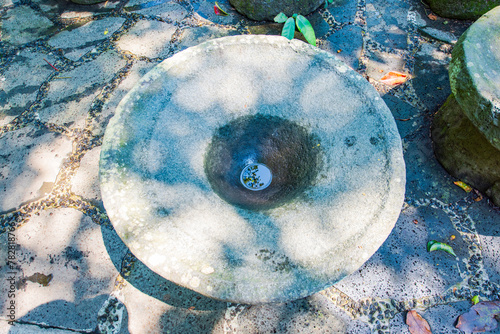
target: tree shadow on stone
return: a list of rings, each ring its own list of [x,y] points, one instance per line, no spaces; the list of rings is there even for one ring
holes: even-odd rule
[[[210,298],[178,285],[170,281],[155,273],[133,255],[128,249],[118,236],[113,228],[102,228],[104,244],[113,263],[117,269],[128,282],[142,292],[172,306],[187,309],[193,307],[198,310],[220,310],[226,308],[227,303]],[[128,275],[123,272],[128,271]]]

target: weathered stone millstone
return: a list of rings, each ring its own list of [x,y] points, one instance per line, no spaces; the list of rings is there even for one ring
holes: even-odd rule
[[[448,18],[465,19],[476,20],[484,14],[495,7],[500,5],[500,0],[426,0],[426,1],[434,12],[440,16]]]
[[[435,144],[436,156],[441,163],[452,175],[470,183],[473,187],[491,194],[495,194],[493,186],[500,181],[500,42],[500,5],[486,14],[473,24],[460,38],[453,50],[449,71],[451,88],[453,93],[446,103],[440,110],[434,124],[433,137]],[[496,204],[500,204],[500,198],[497,194],[491,197]]]
[[[231,5],[233,5],[236,10],[249,18],[257,21],[264,20],[273,21],[274,17],[281,12],[285,13],[287,16],[291,16],[295,13],[297,14],[306,15],[317,9],[321,5],[326,2],[323,0],[271,0],[273,1],[265,0],[230,0]]]
[[[473,24],[460,38],[453,50],[449,71],[451,88],[454,95],[461,107],[472,122],[496,148],[500,150],[500,42],[500,5],[486,14]]]
[[[187,49],[164,61],[147,74],[122,100],[105,133],[100,162],[100,181],[104,205],[116,231],[137,258],[158,274],[176,283],[216,299],[245,303],[280,302],[304,297],[326,288],[359,268],[380,246],[391,232],[403,202],[405,186],[405,170],[400,138],[390,110],[368,82],[333,55],[297,40],[289,41],[283,37],[250,35],[219,38]],[[263,163],[274,173],[269,187],[259,191],[246,190],[251,201],[245,201],[242,185],[229,179],[216,191],[218,171],[210,168],[215,164],[221,168],[220,177],[227,177],[243,160],[266,159]],[[275,180],[285,196],[267,197],[273,190]],[[291,156],[304,157],[310,160],[279,164]],[[224,187],[243,196],[223,198]],[[266,154],[275,147],[283,147],[274,154]],[[288,177],[301,183],[295,188]]]
[[[446,168],[449,173],[479,190],[488,194],[492,199],[495,204],[500,206],[500,194],[491,189],[495,184],[500,187],[500,151],[494,147],[472,123],[465,114],[453,95],[450,95],[447,101],[440,109],[433,122],[432,133],[435,154],[442,165]]]

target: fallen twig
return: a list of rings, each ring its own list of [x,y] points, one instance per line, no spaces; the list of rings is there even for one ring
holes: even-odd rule
[[[48,61],[44,58],[42,59],[47,62],[54,70],[59,71],[59,69],[58,69],[54,66]]]

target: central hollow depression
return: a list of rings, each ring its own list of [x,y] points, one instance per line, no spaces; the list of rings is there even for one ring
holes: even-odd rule
[[[258,114],[238,118],[232,121],[216,130],[205,156],[204,166],[206,176],[214,191],[227,202],[245,209],[262,210],[273,208],[288,202],[299,194],[311,184],[320,169],[320,148],[319,141],[310,134],[301,126],[291,121],[278,117]],[[272,180],[268,186],[258,191],[254,191],[244,186],[240,180],[243,170],[252,164],[263,165],[269,169],[272,174]]]

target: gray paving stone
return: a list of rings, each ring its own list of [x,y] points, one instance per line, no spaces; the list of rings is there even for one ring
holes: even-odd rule
[[[121,301],[126,305],[128,316],[127,323],[122,324],[123,327],[127,327],[130,333],[169,333],[174,334],[191,333],[223,333],[223,330],[216,330],[222,326],[218,324],[224,320],[224,309],[206,310],[200,310],[196,308],[196,302],[190,306],[184,307],[175,307],[168,304],[171,298],[168,290],[163,290],[161,286],[155,287],[161,295],[153,297],[137,289],[135,284],[140,287],[142,283],[138,282],[133,285],[128,284],[122,289]],[[146,284],[150,283],[144,277]]]
[[[433,295],[444,295],[449,288],[462,281],[461,272],[465,272],[465,264],[461,261],[468,258],[468,250],[466,245],[454,228],[448,216],[443,211],[427,207],[408,207],[402,211],[400,218],[386,241],[376,254],[355,273],[336,283],[335,287],[356,300],[373,297],[384,299],[407,300]],[[429,240],[436,240],[449,243],[455,251],[459,260],[446,253],[434,252],[428,253],[425,246]],[[457,236],[454,242],[449,242],[451,235]]]
[[[125,19],[120,17],[109,17],[106,18],[89,22],[80,27],[71,27],[74,29],[63,30],[50,39],[49,39],[48,44],[52,47],[59,49],[61,49],[65,57],[75,61],[85,54],[93,49],[100,42],[111,37],[113,33],[121,27],[125,21]]]
[[[334,54],[352,68],[357,69],[359,65],[359,57],[361,56],[363,45],[363,41],[361,33],[361,28],[357,26],[347,26],[342,29],[333,33],[326,40],[320,47]]]
[[[20,0],[0,0],[0,6],[3,7],[12,6],[12,5],[20,2]]]
[[[46,97],[42,103],[42,107],[39,111],[40,120],[43,122],[48,122],[66,126],[84,128],[88,112],[94,99],[99,93],[101,88],[111,82],[117,71],[125,66],[126,62],[119,54],[114,51],[107,51],[92,61],[84,63],[80,66],[66,72],[61,72],[60,76],[70,78],[58,80],[54,80],[50,83],[50,87]]]
[[[209,40],[226,36],[239,35],[238,31],[223,28],[216,26],[202,26],[200,27],[193,27],[187,28],[183,30],[180,37],[180,41],[178,45],[179,50],[182,50],[192,46],[195,46]]]
[[[355,1],[345,0],[333,0],[333,2],[327,6],[329,12],[333,15],[335,19],[338,23],[343,24],[354,23],[355,17],[357,10],[357,4]]]
[[[454,34],[431,27],[424,27],[420,29],[424,34],[433,38],[437,40],[452,44],[456,43],[458,39]]]
[[[248,333],[295,333],[299,334],[314,333],[333,333],[341,334],[346,333],[352,319],[342,310],[333,305],[326,297],[320,294],[316,294],[307,298],[285,303],[275,303],[271,304],[239,306],[236,310],[232,311],[230,306],[226,312],[225,323],[227,327],[235,329],[237,332]]]
[[[406,146],[408,142],[417,132],[420,129],[418,120],[421,115],[419,110],[411,105],[389,94],[385,94],[383,97],[384,101],[387,105],[395,118],[398,129],[400,135],[403,140],[403,149],[406,150]]]
[[[117,106],[122,99],[146,73],[158,64],[138,61],[132,67],[127,75],[113,91],[113,92],[109,98],[105,103],[100,114],[99,114],[90,121],[90,127],[93,134],[97,136],[103,135],[106,127],[110,119],[114,114]]]
[[[435,113],[445,101],[451,92],[447,68],[452,57],[445,47],[437,45],[433,45],[425,42],[415,56],[416,62],[414,70],[414,77],[412,81],[413,86],[417,95],[427,109]]]
[[[500,257],[500,225],[499,210],[491,207],[485,198],[479,202],[473,204],[468,212],[469,215],[474,222],[480,239],[482,248],[483,262],[485,269],[488,274],[490,281],[500,285],[500,263],[498,260]]]
[[[104,245],[100,227],[92,222],[90,218],[73,209],[50,209],[32,217],[28,223],[14,232],[17,246],[16,255],[16,263],[19,267],[14,275],[18,287],[15,298],[17,309],[17,318],[30,323],[41,323],[62,328],[76,330],[93,330],[97,323],[96,314],[113,288],[115,279],[118,273],[109,258]],[[2,285],[2,295],[6,294],[5,285]],[[2,314],[5,315],[5,308],[2,306]],[[5,232],[1,237],[6,238]]]
[[[117,43],[117,45],[120,49],[128,51],[136,55],[151,58],[165,58],[168,54],[171,48],[170,44],[172,36],[175,32],[177,28],[171,24],[159,21],[139,20]]]
[[[135,1],[129,1],[124,8],[127,12],[133,12],[144,15],[149,16],[156,17],[172,21],[173,22],[179,22],[183,20],[189,14],[187,10],[178,3],[173,1],[139,1],[133,0]]]
[[[0,137],[0,212],[19,207],[23,203],[34,200],[43,196],[50,191],[63,162],[72,151],[72,144],[68,138],[58,134],[38,129],[31,125],[21,129],[7,133]]]
[[[400,55],[379,50],[372,49],[367,53],[368,55],[364,63],[366,66],[366,73],[370,79],[378,81],[386,74],[391,71],[394,71],[402,73],[407,73],[406,64],[404,59]]]
[[[13,334],[38,334],[42,333],[47,334],[72,334],[76,333],[72,330],[69,330],[57,328],[43,328],[34,324],[24,324],[16,323],[13,327],[6,322],[0,320],[0,332],[4,333]]]
[[[3,15],[0,27],[2,34],[2,40],[13,45],[22,45],[36,40],[56,30],[55,26],[48,18],[41,15],[37,12],[27,6],[20,6],[9,10]]]
[[[178,54],[157,66],[123,100],[105,135],[100,173],[104,204],[112,222],[134,254],[164,277],[198,292],[218,299],[254,303],[296,299],[320,290],[359,267],[380,245],[392,228],[402,205],[404,174],[400,140],[392,116],[376,91],[338,59],[305,43],[274,36],[235,36],[212,41]],[[329,162],[318,185],[305,194],[311,201],[298,197],[285,205],[264,212],[237,209],[213,193],[203,171],[203,156],[215,130],[237,116],[248,116],[257,113],[278,116],[296,122],[318,136]],[[204,228],[190,241],[192,226],[201,220]],[[360,248],[348,249],[335,245],[356,244]],[[354,203],[365,203],[354,211],[348,209]],[[117,209],[130,202],[126,212]],[[187,164],[190,168],[184,171],[176,169]],[[343,189],[359,189],[344,194]],[[139,177],[142,170],[150,176]],[[268,262],[265,255],[267,251],[272,260]],[[172,96],[167,104],[164,96]],[[125,123],[133,128],[122,129]],[[298,77],[304,80],[293,84]],[[192,92],[198,92],[194,100]]]
[[[415,310],[429,323],[432,333],[447,334],[459,334],[463,332],[455,328],[457,318],[462,314],[467,312],[471,306],[471,302],[459,302],[455,303],[451,303],[446,305],[439,305],[423,310]],[[409,328],[406,324],[406,312],[396,314],[396,317],[391,320],[391,329],[390,333],[399,334],[410,334]]]
[[[102,202],[98,176],[98,167],[101,147],[96,147],[86,153],[82,159],[80,165],[76,174],[73,178],[71,184],[71,190],[76,194],[81,196],[85,199],[102,206]]]
[[[44,60],[54,63],[55,57],[53,56],[27,50],[23,50],[15,57],[0,77],[0,126],[6,124],[27,109],[35,100],[39,91],[40,86],[54,71]],[[23,72],[23,76],[18,74]]]
[[[393,49],[406,49],[407,45],[406,28],[408,24],[407,18],[410,7],[408,3],[404,1],[393,1],[371,0],[366,0],[366,21],[369,32],[371,38],[385,47]]]

